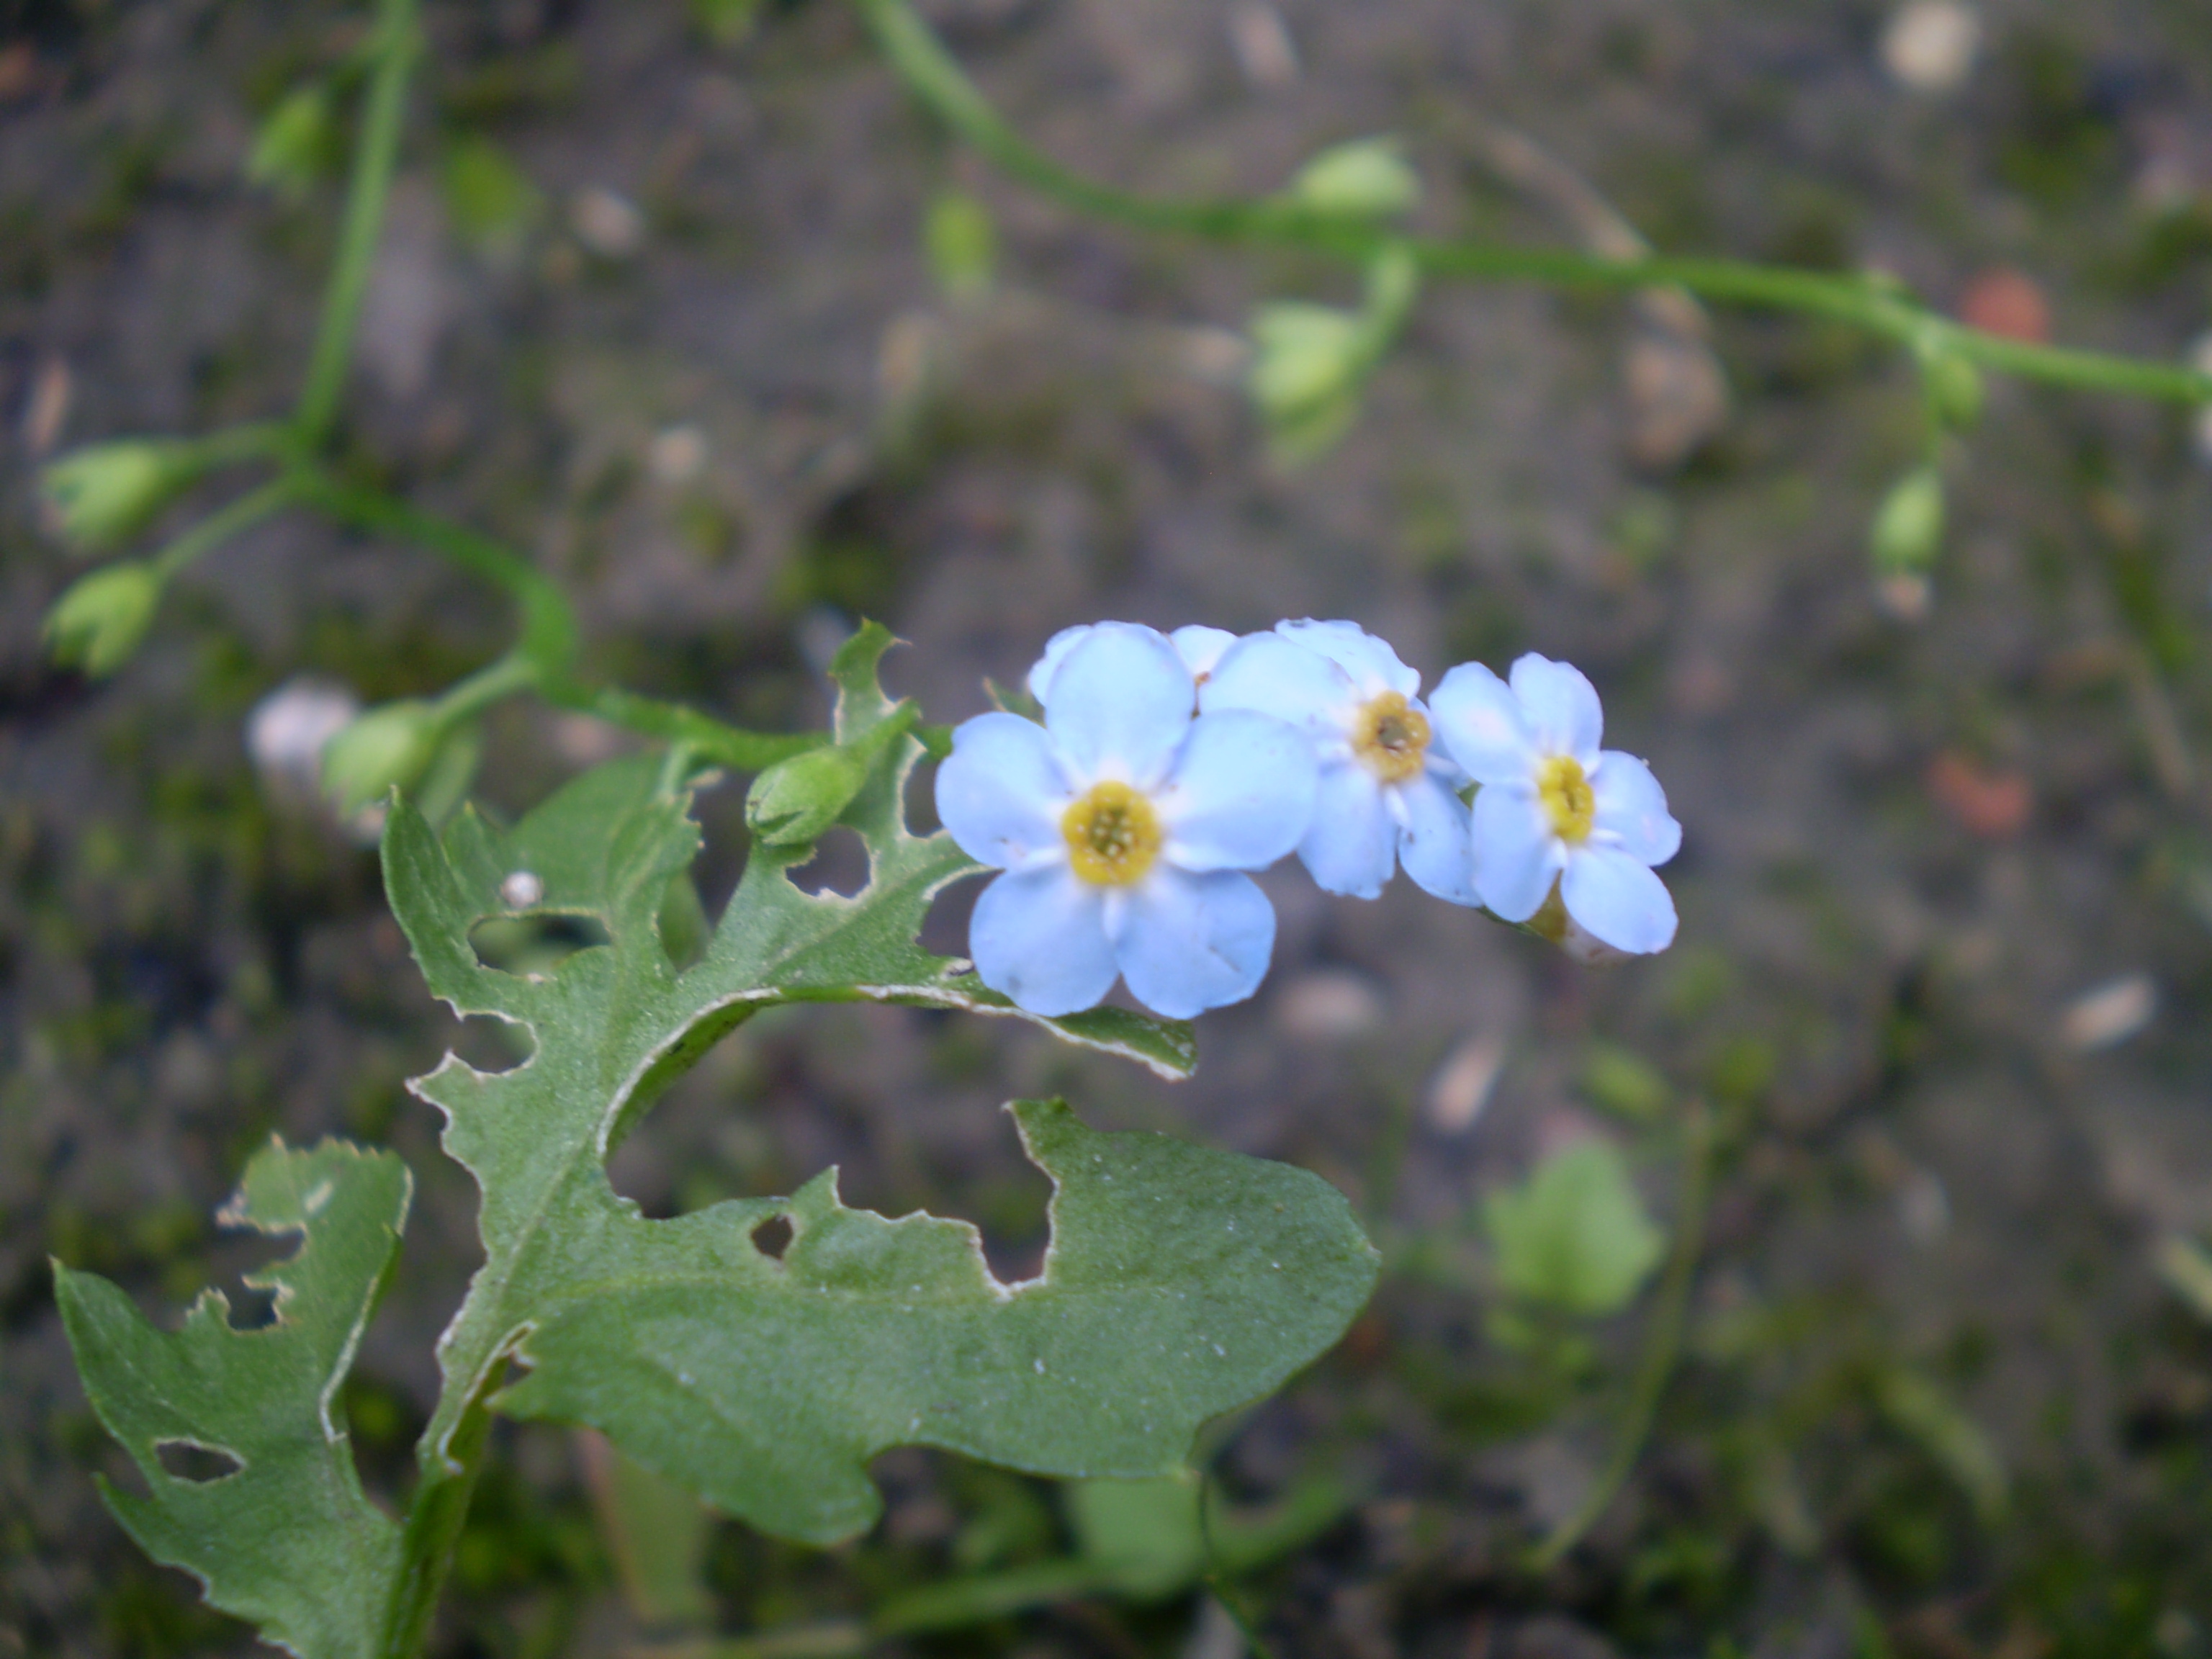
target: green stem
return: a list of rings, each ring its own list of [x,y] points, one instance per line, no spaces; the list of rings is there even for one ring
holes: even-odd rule
[[[1213,240],[1295,246],[1366,263],[1389,245],[1401,245],[1425,274],[1492,280],[1527,280],[1564,288],[1625,289],[1674,286],[1711,300],[1799,313],[1843,321],[1906,344],[1920,340],[1983,366],[2056,385],[2137,394],[2190,403],[2212,402],[2212,376],[2184,368],[1999,337],[1935,314],[1887,282],[1856,275],[1833,275],[1725,259],[1656,258],[1622,261],[1572,250],[1518,247],[1470,240],[1406,238],[1377,225],[1323,213],[1287,200],[1174,200],[1147,198],[1099,183],[1066,168],[1030,144],[994,110],[907,0],[855,0],[881,49],[912,93],[958,134],[1006,173],[1073,209],[1146,231],[1184,233]]]
[[[1559,1523],[1529,1555],[1529,1565],[1534,1571],[1547,1571],[1574,1547],[1609,1508],[1639,1459],[1683,1343],[1695,1271],[1702,1247],[1717,1139],[1707,1110],[1699,1103],[1692,1107],[1686,1127],[1682,1186],[1673,1247],[1652,1314],[1651,1322],[1612,1455],[1577,1510]]]
[[[301,472],[302,499],[341,523],[357,528],[387,534],[430,549],[470,573],[507,589],[523,612],[516,653],[528,659],[548,683],[565,678],[576,654],[580,635],[573,612],[561,588],[527,560],[496,541],[424,512],[381,492],[340,482],[320,467],[308,466]]]
[[[509,676],[527,671],[527,680],[502,680],[493,696],[532,687],[548,702],[694,750],[705,763],[753,772],[827,741],[823,733],[767,734],[737,727],[689,708],[617,689],[588,686],[572,675],[580,635],[572,609],[558,586],[520,555],[488,538],[375,490],[339,482],[322,468],[309,465],[296,473],[301,499],[346,525],[406,540],[442,555],[463,569],[507,589],[522,610],[520,637],[511,655],[493,667]]]
[[[150,562],[164,580],[173,576],[205,555],[298,499],[296,482],[288,474],[238,498],[187,530],[161,549]]]
[[[427,1437],[421,1453],[419,1480],[403,1524],[400,1571],[393,1585],[376,1652],[378,1659],[419,1659],[482,1465],[492,1418],[481,1395],[466,1407],[442,1453]]]
[[[380,0],[374,52],[374,66],[367,91],[339,244],[295,420],[302,445],[313,448],[326,439],[336,416],[352,351],[355,329],[380,233],[400,137],[409,80],[421,43],[416,21],[416,0]]]

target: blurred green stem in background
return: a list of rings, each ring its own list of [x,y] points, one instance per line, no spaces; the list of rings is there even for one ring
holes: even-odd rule
[[[1892,281],[1873,275],[1820,273],[1723,259],[1660,257],[1624,261],[1575,250],[1516,247],[1476,240],[1410,237],[1359,216],[1326,211],[1289,196],[1255,200],[1170,200],[1135,195],[1081,176],[1030,145],[994,109],[908,0],[855,0],[886,56],[912,93],[960,136],[1007,173],[1074,210],[1149,231],[1183,233],[1224,241],[1270,243],[1338,255],[1365,265],[1389,245],[1402,246],[1425,276],[1533,281],[1556,287],[1635,289],[1675,287],[1711,300],[1796,312],[1855,325],[1911,348],[1923,361],[1952,357],[2051,384],[2197,403],[2212,402],[2212,376],[2188,368],[2094,352],[2031,343],[1985,333],[1931,312]]]
[[[337,249],[302,395],[294,420],[303,447],[317,447],[327,437],[337,415],[352,353],[356,327],[380,234],[403,126],[409,81],[422,45],[417,19],[417,0],[380,0],[370,57],[373,63]]]

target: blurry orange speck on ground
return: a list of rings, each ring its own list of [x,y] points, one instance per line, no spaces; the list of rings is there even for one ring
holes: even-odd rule
[[[1955,750],[1945,750],[1933,760],[1927,773],[1927,786],[1933,798],[1960,826],[1975,835],[1990,839],[2006,839],[2019,834],[2027,823],[2033,803],[2029,781],[2021,773],[1986,769]]]
[[[1996,267],[1980,273],[1971,281],[1960,301],[1959,317],[1966,325],[2001,337],[2035,343],[2047,343],[2051,337],[2050,306],[2039,283],[2011,267]]]

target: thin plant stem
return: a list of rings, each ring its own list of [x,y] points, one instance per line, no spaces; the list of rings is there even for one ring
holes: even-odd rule
[[[301,499],[342,524],[397,538],[439,554],[465,571],[506,589],[523,611],[520,635],[493,698],[531,689],[550,703],[674,744],[687,745],[707,763],[751,773],[826,742],[823,733],[766,734],[735,726],[693,708],[617,688],[590,686],[574,677],[580,634],[573,610],[559,586],[521,555],[491,538],[376,490],[339,481],[325,469],[304,463],[296,475]]]
[[[395,1581],[376,1650],[377,1659],[419,1659],[482,1466],[489,1433],[491,1413],[482,1395],[468,1402],[442,1453],[427,1433],[418,1450],[418,1480],[402,1526],[400,1571]],[[491,1392],[489,1379],[483,1394]]]
[[[1146,231],[1182,233],[1216,240],[1289,246],[1365,263],[1390,245],[1402,246],[1424,274],[1488,280],[1526,280],[1563,288],[1622,289],[1674,286],[1712,301],[1799,313],[1850,324],[1927,353],[1955,355],[1978,365],[2052,385],[2139,395],[2194,404],[2212,402],[2212,376],[2185,367],[2004,338],[1962,325],[1928,309],[1893,283],[1870,276],[1831,274],[1717,258],[1654,257],[1625,261],[1569,249],[1522,247],[1474,240],[1406,237],[1384,227],[1318,211],[1287,198],[1178,200],[1142,196],[1100,183],[1066,167],[1027,142],[989,103],[908,0],[854,0],[890,64],[913,94],[951,128],[1004,171],[1072,209]]]
[[[1673,1243],[1613,1452],[1581,1504],[1530,1553],[1528,1562],[1534,1571],[1547,1571],[1572,1549],[1609,1508],[1638,1462],[1683,1344],[1692,1290],[1703,1243],[1717,1138],[1709,1111],[1702,1103],[1692,1103],[1686,1117],[1682,1182]]]
[[[278,477],[240,497],[191,527],[161,549],[152,559],[153,567],[163,579],[171,578],[212,550],[298,500],[297,482],[289,475]]]
[[[1210,1461],[1200,1471],[1198,1510],[1200,1537],[1205,1569],[1202,1582],[1209,1597],[1220,1606],[1243,1637],[1253,1659],[1273,1659],[1272,1650],[1237,1596],[1228,1586],[1216,1550],[1212,1523],[1212,1499],[1216,1488]]]
[[[428,549],[474,575],[506,589],[523,612],[516,652],[527,659],[549,682],[566,676],[579,646],[579,629],[568,601],[557,585],[520,555],[492,538],[421,510],[392,495],[338,480],[325,469],[307,465],[300,473],[303,499],[343,525],[392,536]]]
[[[380,0],[374,66],[366,93],[338,246],[295,419],[302,445],[313,448],[325,440],[336,417],[353,348],[356,326],[380,234],[400,137],[410,74],[421,46],[415,0]]]

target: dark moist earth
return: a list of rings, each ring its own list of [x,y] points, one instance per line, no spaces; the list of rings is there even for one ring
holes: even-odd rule
[[[616,1182],[656,1214],[793,1186],[835,1160],[853,1202],[977,1218],[1004,1272],[1036,1261],[1045,1196],[998,1103],[1064,1090],[1097,1124],[1161,1129],[1316,1169],[1354,1197],[1401,1263],[1342,1347],[1227,1435],[1219,1479],[1250,1502],[1333,1471],[1356,1500],[1333,1529],[1235,1590],[1283,1656],[2190,1656],[2212,1652],[2212,1333],[2157,1269],[2172,1235],[2212,1225],[2206,619],[2209,502],[2185,417],[2142,403],[1994,383],[1984,428],[1954,455],[1950,544],[1925,621],[1899,621],[1870,583],[1863,528],[1920,441],[1916,387],[1899,355],[1824,325],[1729,313],[1712,332],[1733,407],[1708,435],[1680,316],[1515,286],[1433,285],[1343,447],[1301,472],[1272,468],[1237,390],[1239,324],[1264,297],[1350,298],[1347,273],[1291,256],[1150,240],[1082,221],[995,178],[921,116],[832,0],[772,9],[748,40],[717,46],[673,0],[433,3],[434,66],[416,95],[343,438],[346,465],[528,550],[582,605],[595,672],[769,727],[817,721],[823,644],[866,614],[912,640],[890,676],[939,720],[968,716],[1061,624],[1103,616],[1252,628],[1298,615],[1356,617],[1425,672],[1533,648],[1581,664],[1605,693],[1613,741],[1651,757],[1686,828],[1674,951],[1607,972],[1412,891],[1335,902],[1280,872],[1275,970],[1254,1002],[1204,1020],[1200,1076],[1179,1088],[1005,1024],[848,1008],[762,1021],[717,1052],[618,1155]],[[472,1262],[472,1193],[402,1085],[454,1042],[386,917],[372,853],[257,782],[242,737],[254,701],[307,669],[378,699],[438,689],[502,647],[506,606],[424,555],[289,517],[228,548],[181,584],[140,659],[98,686],[43,665],[38,623],[74,568],[33,510],[41,455],[101,435],[201,430],[283,408],[303,361],[336,213],[334,182],[289,204],[239,182],[259,115],[360,39],[361,6],[15,0],[0,15],[0,1656],[244,1651],[251,1639],[126,1542],[92,1486],[123,1467],[75,1385],[50,1290],[49,1256],[107,1273],[165,1311],[258,1260],[209,1219],[255,1146],[338,1133],[398,1147],[421,1182],[403,1267],[349,1397],[366,1474],[390,1495],[432,1394],[430,1346]],[[1533,241],[1588,235],[1587,208],[1512,145],[1531,138],[1662,248],[1892,270],[1948,309],[2008,266],[2040,285],[2058,338],[2173,358],[2202,325],[2212,259],[2212,14],[2195,3],[1990,4],[1984,61],[1953,95],[1908,94],[1882,73],[1875,4],[1418,0],[1260,7],[1194,0],[948,0],[937,20],[1010,116],[1058,157],[1148,191],[1262,192],[1331,140],[1405,133],[1437,227]],[[1577,1135],[1621,1139],[1661,1218],[1675,1212],[1675,1140],[1622,1118],[1634,1072],[1633,1054],[1732,1125],[1680,1365],[1633,1481],[1565,1565],[1534,1575],[1522,1546],[1576,1504],[1609,1449],[1650,1302],[1599,1332],[1595,1367],[1553,1372],[1489,1336],[1476,1200]],[[1034,1562],[1066,1547],[1050,1487],[931,1455],[890,1455],[884,1526],[825,1555],[718,1527],[707,1556],[712,1626],[731,1632],[858,1611],[948,1575]],[[440,1653],[613,1653],[640,1635],[567,1434],[507,1427],[462,1543]],[[885,1652],[1219,1657],[1237,1650],[1225,1616],[1184,1599],[1066,1604]],[[483,794],[513,812],[626,739],[520,707],[493,721]],[[987,202],[1001,235],[996,292],[947,301],[921,246],[926,204],[953,188]],[[743,859],[735,785],[705,798],[710,907]],[[489,141],[535,194],[441,185]],[[932,922],[957,949],[966,896]]]

